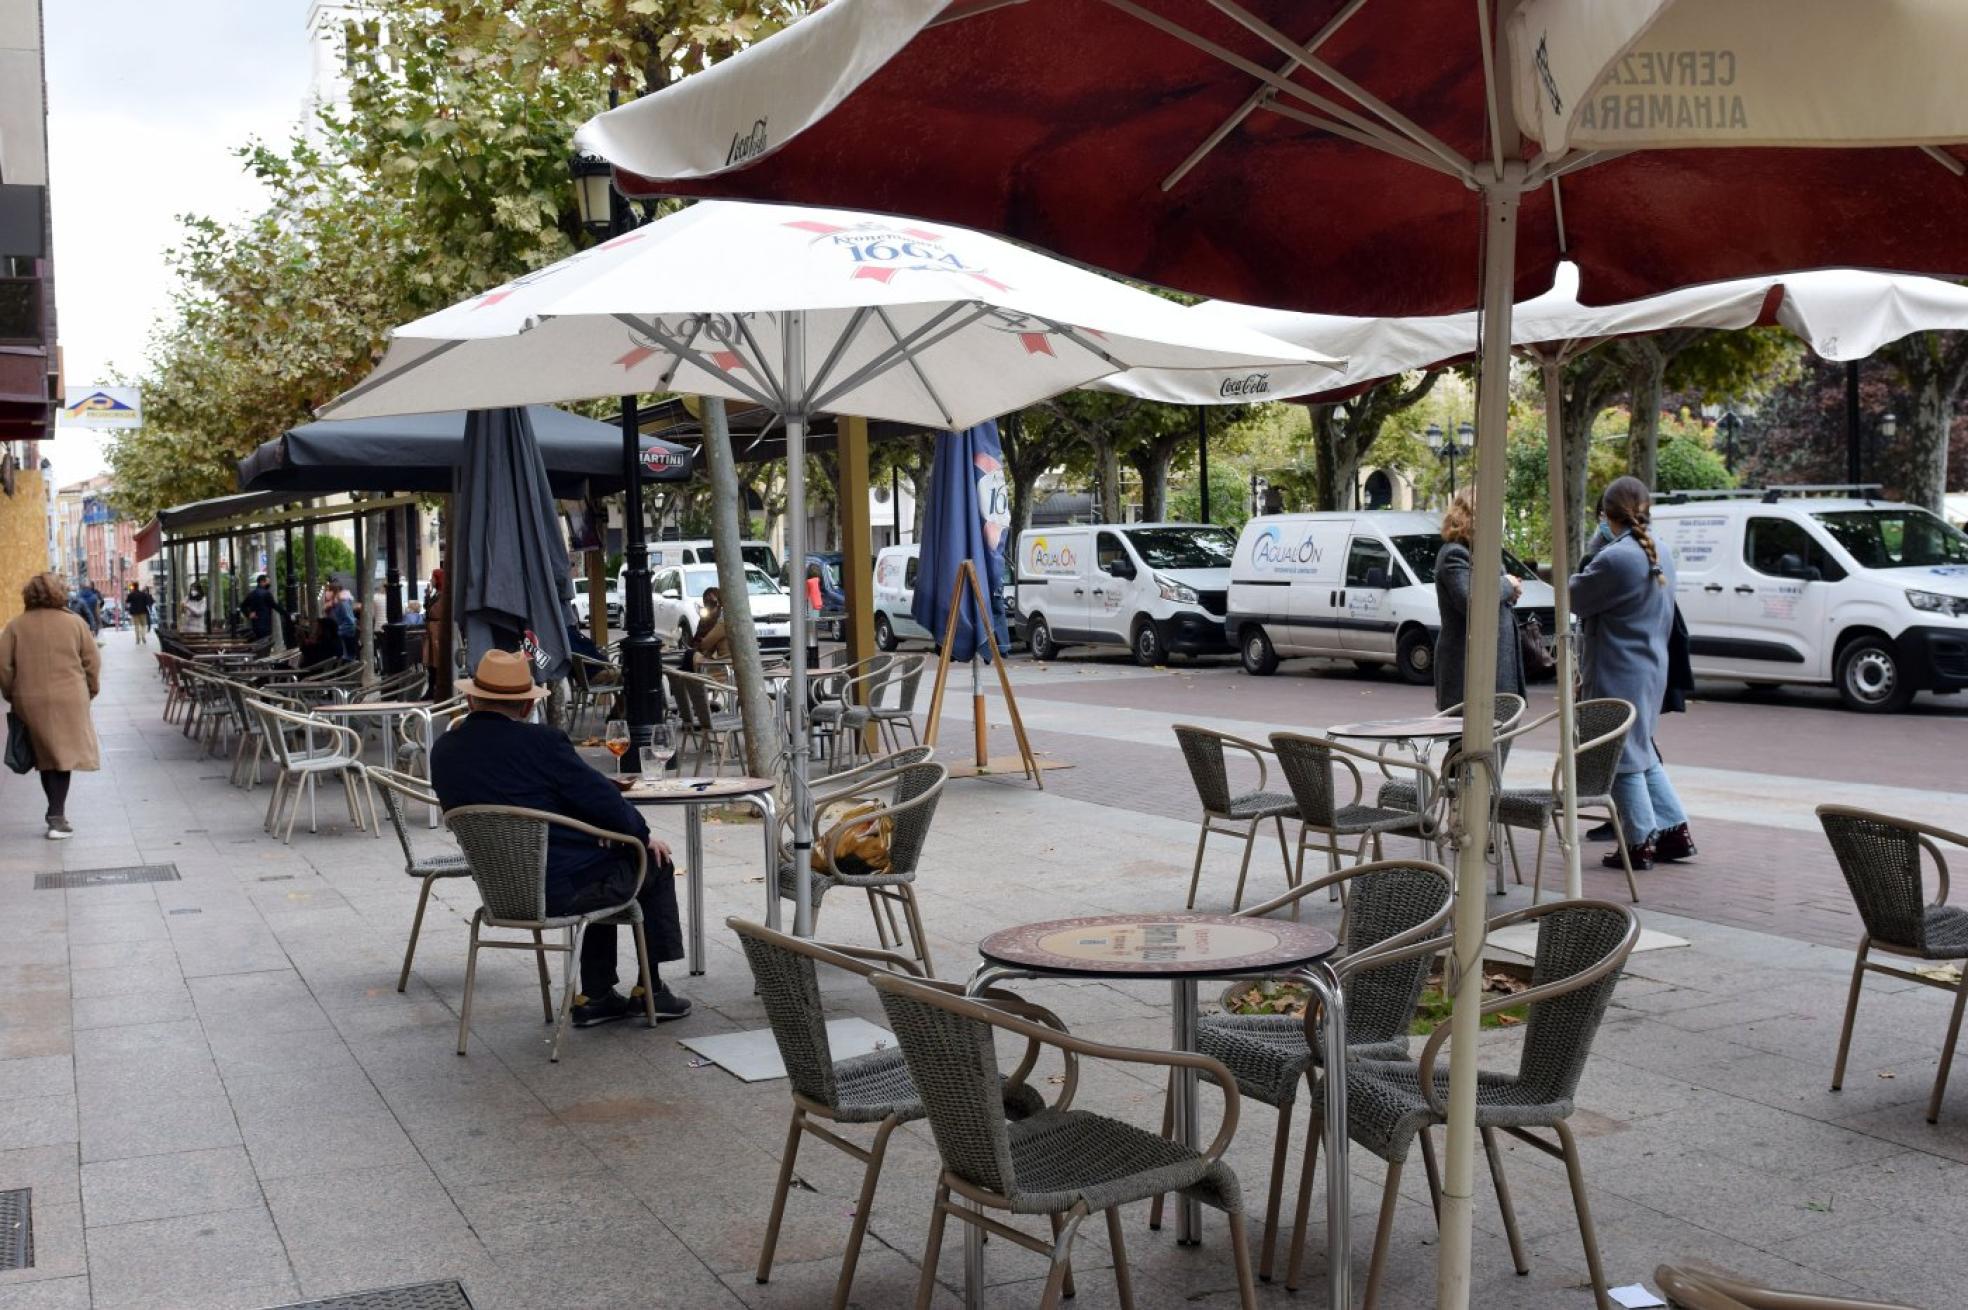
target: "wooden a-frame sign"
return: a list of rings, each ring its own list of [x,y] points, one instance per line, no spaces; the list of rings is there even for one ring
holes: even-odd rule
[[[1003,655],[995,640],[994,626],[989,620],[990,611],[973,560],[966,558],[960,562],[938,654],[938,665],[924,738],[926,745],[935,746],[940,726],[941,711],[952,661],[951,656],[963,589],[967,588],[973,598],[1011,720],[1025,774],[1039,789],[1044,790],[1042,769],[1029,744],[1015,699]],[[972,696],[975,743],[975,764],[979,773],[988,770],[989,762],[984,699],[980,683]]]

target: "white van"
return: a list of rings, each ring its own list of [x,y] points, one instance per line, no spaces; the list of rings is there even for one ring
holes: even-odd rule
[[[1757,683],[1834,685],[1849,708],[1866,711],[1898,712],[1921,690],[1954,691],[1968,686],[1968,536],[1922,508],[1877,500],[1784,497],[1780,488],[1756,497],[1670,496],[1653,507],[1653,538],[1676,564],[1678,603],[1689,630],[1693,671],[1697,676]]]
[[[1066,644],[1104,644],[1128,647],[1141,665],[1163,664],[1170,652],[1196,654],[1231,650],[1223,624],[1235,537],[1225,527],[1187,523],[1140,524],[1100,524],[1028,530],[1020,535],[1016,560],[1018,607],[1025,616],[1026,640],[1035,659],[1049,660]]]
[[[1373,511],[1268,515],[1250,519],[1238,541],[1230,576],[1227,626],[1247,672],[1262,675],[1274,672],[1281,657],[1310,656],[1350,659],[1362,667],[1392,663],[1409,683],[1432,686],[1434,647],[1441,621],[1434,583],[1434,565],[1442,544],[1439,515],[1423,512]],[[1552,643],[1554,598],[1550,587],[1506,551],[1503,569],[1524,581],[1516,611],[1539,619],[1548,646]]]
[[[881,651],[893,651],[901,640],[936,642],[941,634],[933,635],[916,622],[912,614],[913,595],[918,578],[920,547],[916,543],[883,547],[877,554],[873,582],[875,643]],[[1010,643],[1006,650],[1014,650],[1023,640],[1023,621],[1016,602],[1014,576],[1008,569],[1003,599]]]
[[[662,567],[693,564],[712,564],[716,562],[714,544],[708,539],[654,541],[648,544],[651,571]],[[745,540],[740,542],[740,553],[747,564],[755,565],[772,578],[783,583],[780,563],[768,542]]]

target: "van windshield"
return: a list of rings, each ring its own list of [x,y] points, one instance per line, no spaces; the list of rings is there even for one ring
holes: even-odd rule
[[[1912,507],[1905,508],[1815,512],[1813,516],[1861,567],[1874,568],[1968,564],[1968,536],[1927,511]]]
[[[762,545],[741,545],[741,556],[747,564],[754,565],[770,576],[778,576],[778,563],[770,547]],[[716,564],[715,548],[709,545],[694,548],[695,562],[706,564]]]
[[[1443,545],[1443,540],[1439,533],[1423,533],[1392,537],[1392,541],[1409,569],[1414,575],[1420,585],[1433,585],[1436,559]],[[1536,577],[1527,565],[1506,549],[1502,555],[1502,567],[1505,572],[1522,580]]]
[[[718,585],[716,569],[712,568],[692,568],[685,571],[685,592],[693,598],[700,598],[706,589]],[[781,594],[781,588],[757,568],[749,566],[746,571],[747,591],[749,595],[766,596]]]
[[[1229,568],[1233,561],[1236,539],[1227,529],[1204,527],[1194,528],[1171,527],[1161,528],[1129,529],[1124,533],[1136,552],[1150,569],[1206,569]]]

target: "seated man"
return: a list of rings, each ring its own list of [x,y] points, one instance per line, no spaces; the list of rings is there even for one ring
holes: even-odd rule
[[[645,840],[651,852],[646,879],[636,897],[644,914],[657,1018],[680,1018],[690,1013],[690,1001],[669,991],[657,975],[657,964],[684,958],[672,865],[667,846],[651,837],[645,820],[608,779],[579,757],[566,735],[554,727],[526,721],[534,704],[547,690],[534,684],[528,662],[516,652],[487,651],[471,679],[460,679],[456,689],[468,698],[470,712],[434,743],[430,759],[432,785],[444,809],[477,804],[509,805],[543,810]],[[567,828],[550,828],[546,881],[546,912],[552,916],[582,913],[627,901],[636,873],[628,853]],[[580,956],[581,988],[571,1018],[581,1028],[624,1018],[643,1010],[640,985],[626,998],[616,990],[616,928],[597,924],[586,931]]]

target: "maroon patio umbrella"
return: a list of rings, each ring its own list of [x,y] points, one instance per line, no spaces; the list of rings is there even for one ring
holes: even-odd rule
[[[1967,273],[1968,86],[1949,62],[1968,42],[1968,8],[1932,0],[1863,4],[1820,0],[837,0],[724,64],[590,122],[579,143],[615,163],[617,184],[633,195],[710,195],[846,205],[992,229],[1117,273],[1203,295],[1289,309],[1379,316],[1482,309],[1472,616],[1496,614],[1512,301],[1544,290],[1564,256],[1579,264],[1582,301],[1605,304],[1721,278],[1839,265],[1942,274]],[[1456,924],[1456,986],[1439,1290],[1443,1307],[1467,1305],[1478,1002],[1496,632],[1480,616],[1469,630]],[[1345,1168],[1329,1169],[1328,1210],[1346,1213]],[[1331,1300],[1346,1305],[1346,1257],[1334,1253]]]

